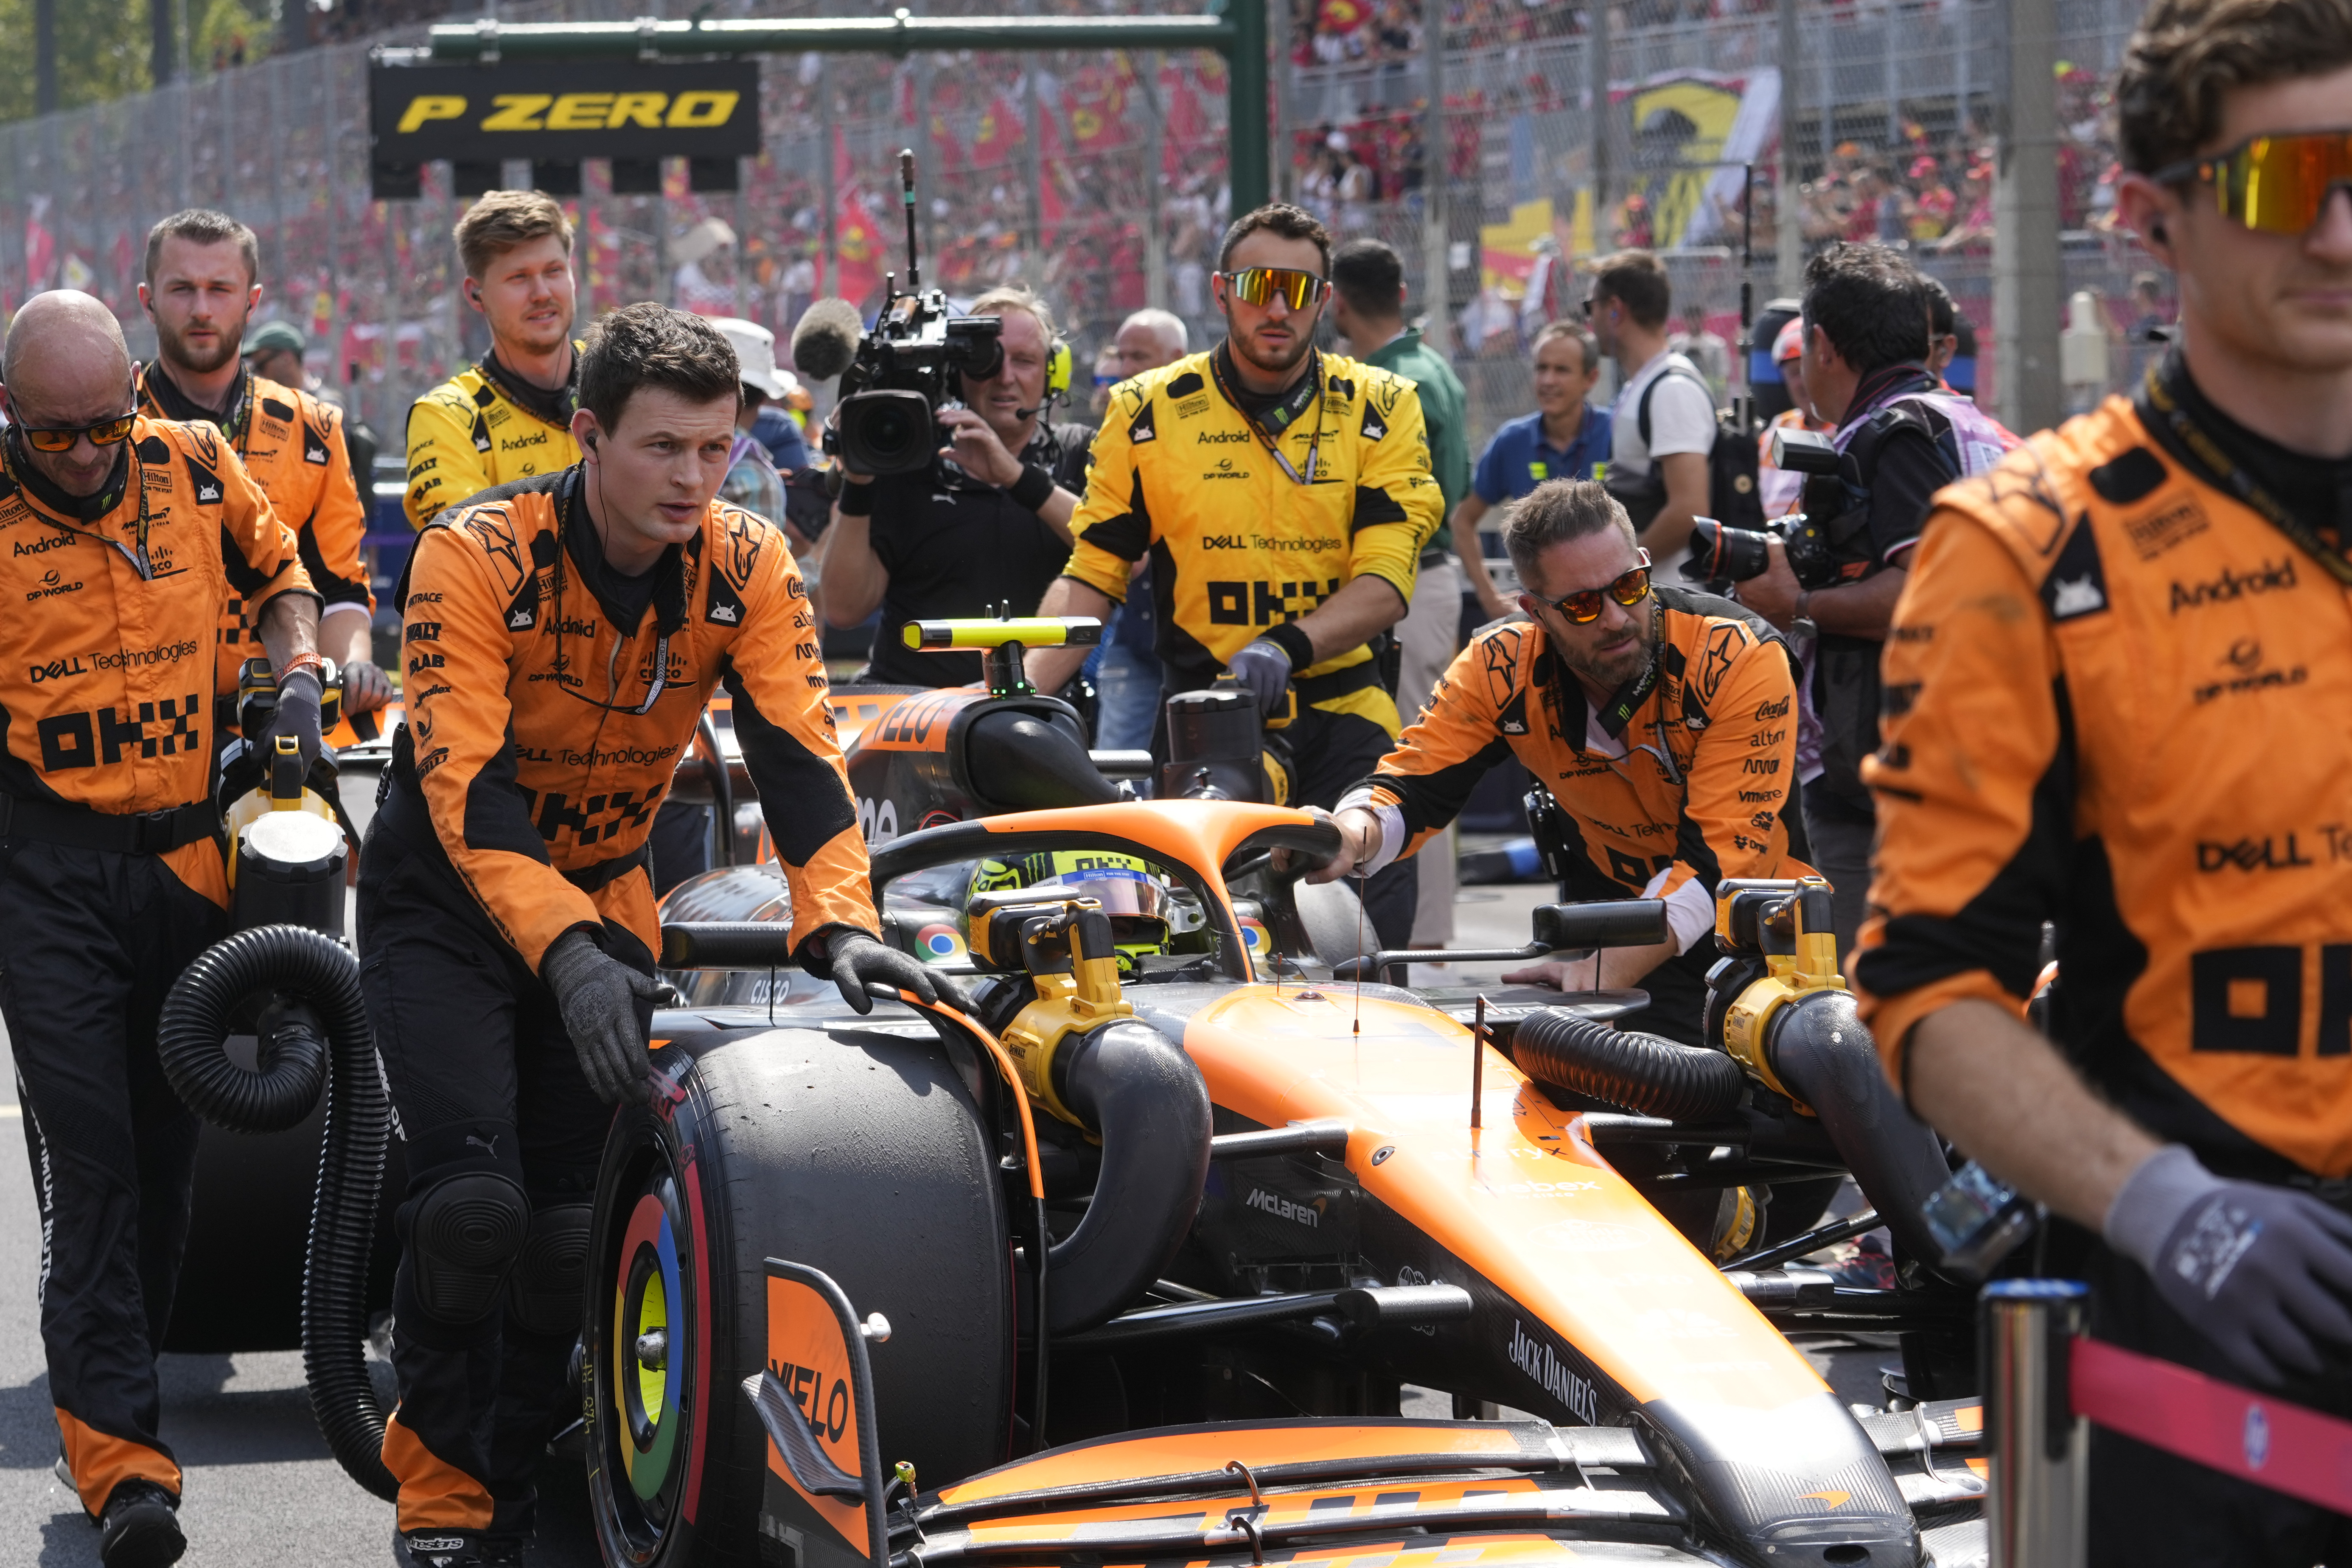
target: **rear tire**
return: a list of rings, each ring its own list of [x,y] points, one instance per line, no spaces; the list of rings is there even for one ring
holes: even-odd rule
[[[1013,1329],[1006,1225],[992,1140],[946,1048],[933,1040],[869,1034],[845,1040],[814,1030],[777,1030],[676,1040],[655,1054],[656,1071],[677,1091],[660,1113],[630,1106],[614,1118],[600,1172],[590,1276],[587,1433],[590,1497],[605,1563],[652,1566],[755,1563],[770,1442],[740,1385],[767,1365],[765,1258],[791,1259],[830,1273],[861,1317],[878,1312],[890,1321],[890,1340],[869,1347],[883,1463],[911,1459],[927,1490],[986,1468],[1006,1457],[1011,1420]],[[659,1367],[639,1361],[639,1336],[657,1331],[667,1338]]]

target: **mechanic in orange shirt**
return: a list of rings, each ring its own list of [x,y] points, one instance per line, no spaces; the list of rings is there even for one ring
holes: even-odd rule
[[[646,861],[651,824],[712,689],[723,682],[789,884],[794,956],[865,1011],[868,980],[959,999],[914,958],[882,946],[809,601],[779,527],[716,500],[734,441],[740,368],[726,338],[699,317],[643,303],[608,313],[590,331],[580,363],[579,465],[493,488],[425,525],[403,586],[407,716],[362,857],[359,888],[362,985],[407,1151],[393,1354],[402,1395],[383,1452],[399,1483],[399,1561],[442,1567],[519,1561],[532,1527],[532,1471],[569,1404],[564,1366],[578,1336],[591,1204],[611,1103],[646,1098],[657,922]]]
[[[1487,768],[1514,753],[1547,788],[1562,816],[1570,856],[1560,895],[1566,899],[1664,898],[1671,936],[1654,946],[1605,950],[1595,964],[1545,963],[1504,978],[1558,986],[1645,986],[1653,1000],[1635,1026],[1687,1043],[1701,1043],[1706,973],[1716,958],[1714,888],[1721,878],[1806,875],[1794,775],[1794,665],[1781,636],[1754,614],[1721,598],[1652,582],[1647,554],[1636,547],[1630,517],[1598,482],[1547,481],[1517,504],[1503,538],[1524,587],[1518,617],[1484,628],[1448,670],[1426,708],[1371,775],[1343,795],[1334,815],[1344,846],[1310,881],[1368,873],[1417,849],[1454,820]]]
[[[0,445],[0,1001],[24,1104],[26,1137],[42,1225],[41,1325],[66,1473],[100,1530],[100,1557],[110,1565],[174,1562],[185,1544],[176,1517],[182,1474],[159,1430],[156,1364],[187,1236],[198,1124],[164,1079],[155,1042],[163,998],[184,967],[226,933],[226,881],[216,803],[213,647],[222,605],[234,596],[249,605],[282,688],[278,727],[314,758],[320,746],[316,604],[292,536],[211,425],[173,423],[136,413],[128,348],[106,305],[63,289],[36,296],[16,315],[0,361],[0,400],[10,423]]]
[[[2157,0],[2127,48],[2116,89],[2122,163],[2117,214],[2179,277],[2183,340],[2142,384],[1939,494],[1885,645],[1884,742],[1867,767],[1881,828],[1870,918],[1850,964],[1863,1011],[1911,1106],[1969,1155],[2071,1223],[2053,1243],[2079,1243],[2097,1337],[2343,1416],[2352,1407],[2352,834],[2345,810],[2352,735],[2352,13],[2341,0]],[[2092,1562],[2303,1565],[2347,1560],[2352,1528],[2342,1516],[2094,1428],[2088,1526]],[[2022,1021],[2044,919],[2055,922],[2060,972],[2046,1039]]]
[[[372,633],[374,601],[362,553],[367,515],[351,465],[341,411],[298,388],[260,378],[240,363],[240,346],[251,312],[262,299],[257,237],[249,227],[223,213],[193,208],[164,218],[150,230],[140,298],[156,331],[159,356],[139,373],[140,411],[179,422],[205,421],[218,428],[283,521],[295,531],[305,570],[320,599],[320,652],[341,672],[344,709],[356,714],[382,706],[391,696],[390,682],[373,662]],[[260,639],[240,600],[223,608],[216,663],[216,690],[233,695],[242,662],[261,653]]]

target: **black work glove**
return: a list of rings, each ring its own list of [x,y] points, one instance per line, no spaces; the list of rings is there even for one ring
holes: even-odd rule
[[[1291,655],[1279,644],[1263,637],[1245,645],[1234,655],[1227,668],[1236,681],[1255,695],[1262,720],[1275,716],[1279,708],[1292,673]]]
[[[342,712],[348,716],[372,711],[388,704],[394,694],[388,678],[383,670],[372,661],[357,658],[340,666],[342,681]]]
[[[865,987],[877,981],[912,994],[929,1003],[942,1004],[968,1014],[972,1007],[970,998],[955,982],[910,956],[889,947],[865,933],[852,930],[834,935],[827,943],[828,969],[847,1004],[861,1015],[870,1013],[874,1002]]]
[[[644,1103],[651,1075],[646,1036],[639,1021],[638,1001],[656,998],[659,982],[604,952],[584,929],[573,928],[549,946],[540,973],[556,998],[563,1022],[591,1088],[607,1103]]]
[[[2311,1376],[2323,1372],[2319,1344],[2352,1345],[2352,1218],[2294,1188],[2216,1178],[2185,1147],[2171,1145],[2142,1163],[2119,1191],[2102,1228],[2110,1245],[2147,1268],[2160,1297],[2218,1345],[2233,1367],[2260,1385],[2276,1387],[2292,1373]]]
[[[289,736],[297,740],[306,777],[322,751],[321,712],[321,686],[318,675],[306,666],[280,679],[278,706],[268,739],[272,744],[277,736]],[[274,749],[274,745],[265,745],[265,753]]]

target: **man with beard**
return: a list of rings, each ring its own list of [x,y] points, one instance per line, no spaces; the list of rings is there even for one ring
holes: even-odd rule
[[[1343,850],[1310,880],[1373,872],[1411,854],[1451,822],[1487,768],[1512,753],[1542,782],[1567,820],[1563,900],[1664,898],[1671,934],[1656,946],[1607,950],[1572,970],[1575,986],[1644,987],[1652,1002],[1633,1026],[1687,1043],[1701,1044],[1706,973],[1719,955],[1713,935],[1716,889],[1720,879],[1808,875],[1793,780],[1795,670],[1785,643],[1763,620],[1725,600],[1650,581],[1650,562],[1622,507],[1597,482],[1549,481],[1517,504],[1504,542],[1523,584],[1519,617],[1485,630],[1452,664],[1417,725],[1338,806]],[[1505,981],[1568,987],[1571,966],[1556,961],[1506,974]]]
[[[366,515],[351,464],[341,412],[296,386],[264,378],[240,364],[240,349],[250,314],[261,300],[256,235],[248,226],[220,212],[191,208],[157,222],[148,235],[140,298],[156,331],[158,354],[137,377],[140,413],[183,423],[205,421],[218,428],[286,526],[295,531],[305,570],[320,598],[320,652],[341,669],[346,710],[366,712],[390,700],[390,682],[373,659],[371,632],[374,602],[362,553]],[[263,654],[257,626],[241,598],[233,596],[223,608],[215,658],[217,692],[233,695],[243,661]]]
[[[465,275],[460,291],[489,328],[493,345],[478,362],[424,394],[412,407],[407,432],[408,469],[404,507],[412,526],[421,528],[441,510],[496,485],[562,471],[581,460],[570,426],[577,405],[577,360],[572,334],[576,286],[570,267],[572,229],[555,201],[536,191],[492,191],[480,197],[454,227],[453,235]]]
[[[1353,360],[1317,352],[1312,339],[1328,292],[1329,236],[1309,214],[1277,203],[1243,215],[1224,235],[1213,289],[1229,327],[1225,342],[1119,384],[1094,447],[1087,496],[1072,522],[1076,545],[1040,606],[1041,615],[1104,615],[1128,594],[1130,569],[1149,556],[1165,691],[1202,688],[1226,671],[1254,694],[1268,729],[1287,743],[1294,802],[1328,807],[1391,746],[1401,723],[1371,643],[1402,618],[1412,597],[1420,552],[1439,524],[1443,503],[1431,466],[1420,401],[1411,382]],[[1410,862],[1384,867],[1365,890],[1369,913],[1385,945],[1408,942],[1415,911],[1415,877]],[[1077,669],[1085,648],[1033,652],[1028,674],[1041,689],[1055,690]],[[1164,720],[1153,749],[1165,756]]]

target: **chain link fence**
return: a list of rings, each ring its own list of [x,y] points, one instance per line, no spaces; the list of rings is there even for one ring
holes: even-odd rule
[[[1983,0],[1803,5],[1796,58],[1781,60],[1776,16],[1727,0],[1635,0],[1609,13],[1605,91],[1594,92],[1590,10],[1552,0],[1446,0],[1443,136],[1429,138],[1428,0],[1294,0],[1276,26],[1276,189],[1318,211],[1339,235],[1381,236],[1403,255],[1414,308],[1443,308],[1472,402],[1473,441],[1530,405],[1524,345],[1545,319],[1575,308],[1577,261],[1627,243],[1666,254],[1691,332],[1735,340],[1741,278],[1771,296],[1781,93],[1794,95],[1805,241],[1885,237],[1944,281],[1980,331],[1979,386],[1990,388],[1991,160],[2005,75],[2000,5]],[[1095,357],[1129,310],[1160,303],[1186,319],[1198,346],[1215,331],[1206,285],[1226,206],[1223,73],[1213,56],[1117,54],[773,57],[762,61],[762,154],[742,162],[736,191],[698,193],[674,160],[657,194],[613,194],[604,164],[585,164],[573,213],[583,313],[644,297],[788,329],[818,293],[877,299],[884,272],[904,269],[894,154],[914,146],[925,173],[919,219],[927,277],[961,298],[1016,277],[1045,292],[1076,355],[1081,413]],[[138,352],[152,342],[137,298],[147,225],[185,204],[219,206],[261,235],[267,316],[289,319],[310,336],[311,367],[396,446],[411,399],[487,348],[478,316],[461,307],[449,230],[464,208],[446,165],[429,165],[420,200],[379,204],[370,195],[365,45],[299,51],[146,95],[0,128],[0,309],[46,287],[81,287],[112,305]],[[2113,186],[2103,91],[2138,12],[2127,0],[2061,0],[2061,203],[2069,290],[2090,291],[2116,386],[2146,357],[2146,327],[2170,317],[2169,284],[2108,221]],[[624,19],[645,0],[543,0],[500,6],[502,21]],[[929,5],[931,15],[1001,12],[1004,0]],[[1427,196],[1443,188],[1445,232],[1427,233]],[[817,15],[817,4],[761,4],[759,15]],[[1752,217],[1757,254],[1743,267],[1741,243]],[[530,183],[530,165],[510,163],[504,182]],[[1435,239],[1444,288],[1424,267]]]

